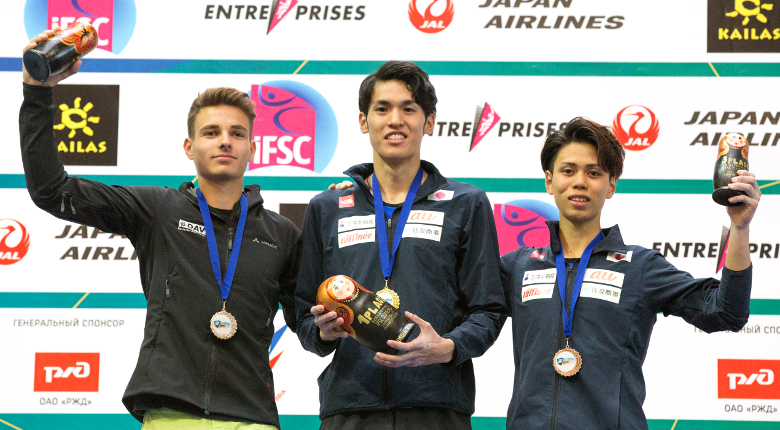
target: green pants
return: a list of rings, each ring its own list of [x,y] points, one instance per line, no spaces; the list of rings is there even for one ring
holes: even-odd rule
[[[184,413],[163,408],[159,409],[148,410],[145,414],[142,430],[279,430],[274,426],[270,425],[228,421],[213,420],[200,418]]]

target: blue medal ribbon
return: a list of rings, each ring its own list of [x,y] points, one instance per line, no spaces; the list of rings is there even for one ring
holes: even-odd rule
[[[420,185],[422,181],[423,171],[421,166],[413,180],[404,202],[399,218],[393,243],[392,254],[388,252],[387,229],[384,218],[384,204],[378,180],[375,174],[372,175],[372,185],[374,201],[375,218],[379,247],[380,259],[383,275],[386,281],[389,279],[393,268],[395,255],[398,247],[415,198]]]
[[[207,203],[199,188],[196,191],[200,210],[204,225],[212,268],[218,285],[220,289],[222,301],[226,301],[230,292],[234,275],[236,268],[245,224],[248,210],[248,205],[246,197],[242,192],[240,200],[240,215],[237,227],[234,245],[229,260],[225,273],[224,282],[221,276],[220,263],[215,235],[212,222]]]
[[[571,303],[571,313],[567,312],[565,304],[566,286],[566,276],[565,261],[563,249],[556,256],[556,264],[558,285],[562,303],[562,316],[564,332],[567,341],[571,334],[575,305],[581,290],[586,269],[593,249],[604,237],[603,232],[600,231],[587,247],[581,256],[573,287]],[[560,244],[560,236],[558,240]]]

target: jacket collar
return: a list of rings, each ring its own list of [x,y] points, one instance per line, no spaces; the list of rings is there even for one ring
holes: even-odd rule
[[[605,237],[605,238],[594,247],[593,253],[614,251],[624,253],[628,251],[623,241],[618,225],[611,226],[613,227],[601,229]],[[559,221],[545,221],[550,231],[550,246],[554,254],[557,254],[561,252],[561,247],[558,236],[559,226]]]
[[[256,184],[249,184],[244,187],[243,193],[247,199],[248,206],[250,210],[255,206],[262,206],[264,200],[260,193],[260,186]],[[193,205],[198,206],[196,191],[196,187],[193,183],[188,181],[181,184],[178,189]]]
[[[423,199],[434,192],[445,187],[448,183],[448,179],[440,174],[439,170],[431,163],[421,159],[421,166],[428,176],[424,183],[420,187],[415,198],[415,202]],[[365,178],[370,178],[374,171],[373,163],[365,163],[353,166],[342,173],[352,178],[363,192],[367,199],[373,202],[372,196],[369,185],[365,182]]]

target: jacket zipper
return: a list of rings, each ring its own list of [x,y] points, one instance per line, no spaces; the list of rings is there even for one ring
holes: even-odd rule
[[[557,411],[557,407],[559,392],[559,385],[561,376],[556,372],[555,376],[554,395],[551,419],[550,429],[554,430],[555,426]],[[559,314],[558,347],[561,348],[563,336],[563,325],[562,318],[563,306]],[[573,266],[567,266],[567,276],[566,289],[568,292],[570,284],[573,280],[571,274]],[[564,298],[568,295],[565,290]]]
[[[210,393],[212,380],[216,369],[215,367],[216,351],[217,346],[215,340],[212,340],[212,344],[209,365],[209,369],[207,377],[207,383],[204,398],[204,412],[206,416],[210,414],[209,408],[210,404]],[[226,262],[229,261],[230,253],[232,249],[234,232],[233,228],[229,225],[228,230],[228,237],[227,258]]]
[[[70,207],[72,215],[76,215],[76,212],[72,202],[72,197],[69,193],[65,192],[64,192],[62,196],[61,203],[60,212],[63,213],[65,212],[65,205],[66,199],[68,200]]]

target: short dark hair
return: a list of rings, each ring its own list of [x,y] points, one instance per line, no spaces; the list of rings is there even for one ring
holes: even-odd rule
[[[542,170],[553,172],[554,164],[557,155],[563,146],[573,142],[586,143],[595,147],[598,155],[598,164],[600,168],[609,173],[610,177],[618,178],[622,175],[625,151],[611,130],[607,127],[585,118],[575,117],[563,129],[554,132],[547,136],[541,152],[541,160]]]
[[[407,87],[412,94],[413,100],[420,105],[423,110],[426,120],[431,114],[436,115],[436,109],[437,99],[434,87],[429,80],[429,75],[414,63],[399,61],[390,61],[385,63],[376,71],[367,76],[361,83],[359,91],[359,110],[367,117],[369,107],[376,83],[396,80],[405,83]]]
[[[224,87],[219,87],[215,88],[210,88],[199,94],[192,104],[187,119],[188,137],[194,138],[194,128],[196,116],[202,108],[225,105],[235,107],[241,110],[248,118],[250,127],[249,132],[251,133],[256,115],[255,110],[255,104],[251,100],[248,93],[240,91],[234,88]]]

